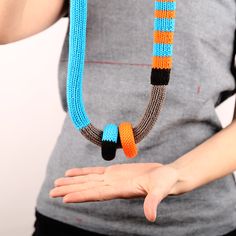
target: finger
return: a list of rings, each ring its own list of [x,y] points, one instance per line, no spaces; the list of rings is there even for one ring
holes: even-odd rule
[[[54,181],[54,186],[58,187],[61,186],[65,185],[78,184],[87,182],[92,181],[103,181],[103,175],[99,174],[87,174],[89,175],[85,175],[73,177],[69,177],[59,178]]]
[[[157,208],[161,200],[160,196],[159,196],[155,194],[149,193],[146,197],[144,201],[144,212],[145,216],[149,221],[154,222],[156,220],[156,216]]]
[[[149,221],[154,222],[156,218],[156,214],[157,208],[160,202],[168,195],[170,191],[178,180],[178,173],[172,168],[165,166],[165,167],[158,169],[155,170],[149,173],[150,174],[149,179],[153,179],[154,181],[150,184],[148,194],[145,199],[144,202],[144,213],[146,217]],[[160,178],[157,178],[157,176],[160,176],[162,180],[163,179],[166,181],[160,181]]]
[[[91,188],[95,188],[103,184],[102,182],[88,182],[90,183],[78,184],[68,185],[57,187],[51,190],[49,194],[51,198],[52,197],[62,197],[68,194],[73,192],[77,192]]]
[[[135,195],[135,193],[129,184],[122,184],[117,185],[105,185],[94,188],[84,190],[79,192],[75,192],[68,194],[64,196],[63,201],[66,203],[73,203],[95,201],[102,201],[120,198],[127,198],[138,197],[138,195]]]
[[[149,221],[153,222],[156,220],[156,216],[157,208],[160,202],[168,195],[167,190],[165,186],[163,187],[159,186],[156,184],[155,188],[151,189],[150,193],[149,191],[144,201],[144,212],[145,216]]]
[[[106,167],[100,166],[102,167],[88,167],[78,168],[74,168],[70,169],[65,172],[65,176],[74,176],[90,174],[103,174],[105,170]]]

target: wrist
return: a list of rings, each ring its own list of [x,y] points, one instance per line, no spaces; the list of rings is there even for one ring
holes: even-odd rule
[[[174,169],[177,172],[178,180],[174,186],[173,187],[170,194],[177,195],[185,193],[193,190],[194,188],[193,179],[192,181],[191,175],[186,175],[185,169],[184,166],[181,165],[175,161],[166,165],[167,166]]]

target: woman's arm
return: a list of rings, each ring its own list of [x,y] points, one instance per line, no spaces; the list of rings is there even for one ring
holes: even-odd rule
[[[4,44],[13,42],[30,36],[44,30],[54,23],[64,15],[65,15],[68,7],[68,0],[6,0],[0,0],[0,44]]]
[[[168,195],[177,195],[191,191],[196,188],[227,175],[236,170],[236,119],[231,124],[214,135],[204,142],[173,162],[166,165],[158,163],[136,163],[112,165],[107,167],[94,167],[76,168],[68,170],[65,177],[55,180],[55,186],[50,192],[50,197],[63,197],[64,202],[69,203],[95,201],[101,201],[119,198],[126,198],[145,197],[144,204],[144,211],[146,218],[150,221],[155,221],[156,217],[156,210],[160,202]]]
[[[179,158],[175,161],[169,164],[169,166],[174,168],[178,171],[179,175],[179,183],[175,186],[177,192],[187,192],[192,190],[198,187],[220,178],[225,176],[231,173],[236,170],[236,120],[233,120],[231,124],[226,127],[198,146],[189,152]]]
[[[173,162],[166,165],[158,163],[134,163],[113,165],[106,167],[90,167],[69,169],[65,174],[66,177],[55,179],[55,186],[50,192],[50,197],[63,197],[64,202],[69,203],[95,201],[101,201],[119,198],[126,198],[145,197],[144,204],[144,211],[146,218],[150,221],[155,221],[156,217],[156,210],[160,202],[168,195],[177,195],[191,191],[196,188],[227,175],[236,170],[236,119],[231,124],[212,136],[207,140],[196,147]]]

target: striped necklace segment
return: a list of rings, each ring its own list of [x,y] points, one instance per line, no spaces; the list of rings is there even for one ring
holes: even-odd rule
[[[86,45],[87,9],[87,0],[70,0],[70,7],[69,46],[67,82],[66,94],[67,98],[67,103],[69,115],[75,128],[80,131],[83,136],[90,141],[101,148],[101,153],[104,160],[111,160],[115,158],[117,148],[122,148],[127,158],[132,158],[136,157],[138,153],[137,144],[145,138],[153,127],[159,116],[166,97],[166,89],[169,82],[172,65],[173,42],[175,26],[176,4],[176,0],[153,0],[154,4],[153,48],[152,63],[150,78],[151,87],[149,100],[145,111],[135,127],[130,122],[125,121],[118,125],[114,124],[106,124],[103,130],[96,128],[91,122],[85,110],[83,99],[83,93],[82,89],[83,81],[85,59]]]

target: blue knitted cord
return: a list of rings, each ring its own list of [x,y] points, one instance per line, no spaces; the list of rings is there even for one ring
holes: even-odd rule
[[[73,123],[77,129],[81,129],[89,125],[90,121],[85,111],[82,94],[83,77],[84,69],[84,65],[86,45],[86,35],[87,13],[87,0],[70,0],[70,14],[69,47],[68,65],[67,82],[67,102],[69,114]]]
[[[175,28],[175,19],[158,18],[157,18],[155,18],[154,21],[154,30],[161,31],[170,32],[174,32]]]
[[[109,141],[117,143],[118,135],[118,127],[114,124],[107,124],[104,129],[103,131],[102,140],[103,141]]]
[[[173,50],[173,45],[171,44],[166,44],[154,43],[153,46],[153,56],[172,56]]]
[[[167,2],[155,1],[155,7],[154,5],[155,10],[176,10],[176,2]]]

